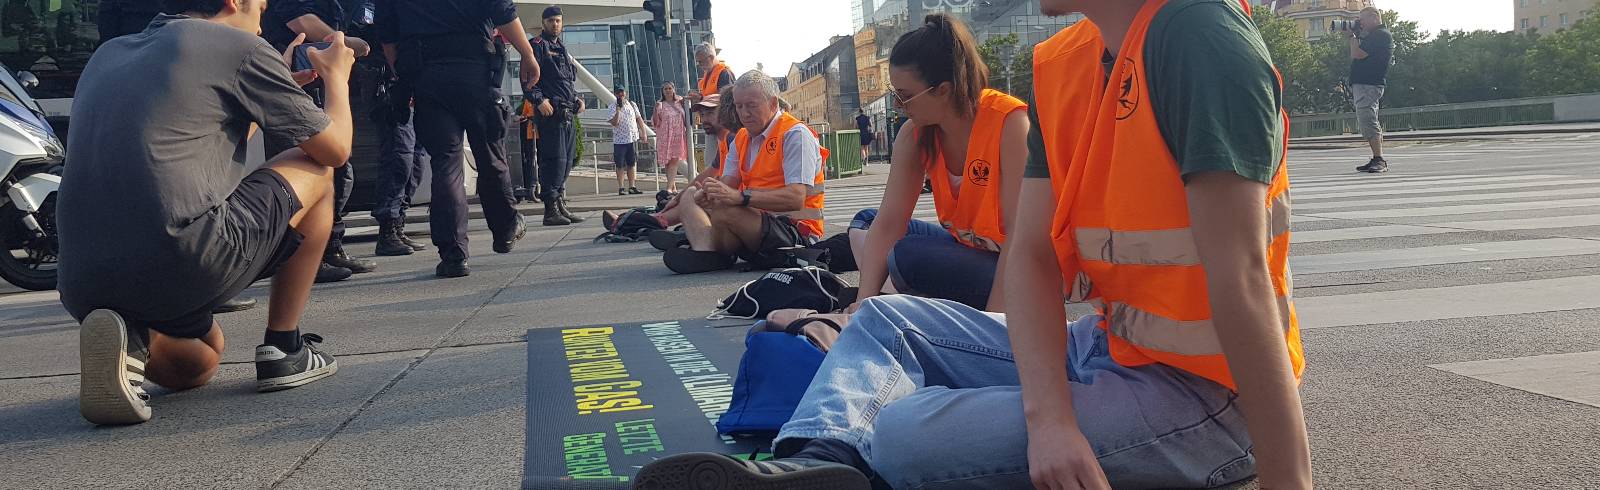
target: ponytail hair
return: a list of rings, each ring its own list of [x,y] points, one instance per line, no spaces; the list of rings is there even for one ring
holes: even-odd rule
[[[967,28],[958,20],[945,12],[926,15],[923,26],[901,36],[891,51],[889,59],[890,66],[914,70],[929,87],[949,82],[951,93],[950,98],[956,112],[969,118],[976,115],[979,101],[989,79],[989,70],[979,55],[977,44]],[[926,125],[918,135],[920,154],[927,160],[937,151],[936,127]]]

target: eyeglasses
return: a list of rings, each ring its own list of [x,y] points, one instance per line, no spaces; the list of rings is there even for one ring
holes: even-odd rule
[[[907,105],[911,101],[916,99],[936,88],[936,86],[931,86],[926,89],[910,97],[902,97],[898,89],[891,87],[892,91],[891,91],[897,104],[902,107]]]

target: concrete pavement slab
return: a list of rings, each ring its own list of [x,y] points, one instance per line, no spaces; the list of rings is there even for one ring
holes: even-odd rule
[[[1313,274],[1370,270],[1456,263],[1578,255],[1600,254],[1600,241],[1562,238],[1492,242],[1455,245],[1327,254],[1291,257],[1290,263],[1297,274]]]
[[[1595,226],[1600,226],[1600,214],[1580,214],[1575,215],[1517,219],[1470,221],[1460,221],[1432,223],[1431,226],[1489,231],[1526,230],[1548,228],[1569,228]]]
[[[1295,301],[1301,329],[1410,322],[1472,317],[1507,315],[1600,308],[1600,276],[1578,276],[1564,278],[1412,290],[1399,294],[1386,292],[1300,298]]]
[[[0,488],[254,488],[267,487],[283,476],[323,438],[346,420],[379,389],[416,357],[416,351],[339,357],[340,371],[334,376],[303,387],[267,394],[255,393],[253,364],[225,364],[209,386],[176,394],[153,390],[154,419],[143,424],[123,427],[95,427],[81,419],[76,409],[77,376],[0,380],[0,391],[5,401],[0,407]]]
[[[1434,368],[1508,387],[1527,391],[1600,408],[1600,351],[1523,357],[1431,365]]]
[[[516,485],[522,473],[526,347],[522,342],[492,345],[437,349],[342,427],[285,479],[279,488],[508,488]]]

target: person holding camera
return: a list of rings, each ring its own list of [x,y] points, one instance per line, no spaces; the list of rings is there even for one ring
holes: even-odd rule
[[[1388,171],[1388,164],[1382,154],[1382,127],[1378,117],[1380,102],[1385,90],[1386,75],[1391,63],[1393,47],[1392,35],[1383,24],[1382,15],[1376,8],[1368,7],[1361,11],[1359,20],[1352,26],[1346,29],[1350,34],[1350,49],[1352,61],[1350,76],[1351,92],[1361,134],[1369,143],[1373,158],[1365,165],[1357,168],[1359,172],[1380,173]]]

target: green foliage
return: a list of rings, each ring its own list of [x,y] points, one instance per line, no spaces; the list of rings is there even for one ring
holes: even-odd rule
[[[1526,64],[1529,77],[1528,84],[1531,91],[1541,94],[1561,94],[1586,93],[1600,91],[1600,18],[1593,17],[1580,20],[1570,28],[1542,38],[1527,54]]]
[[[584,129],[580,118],[573,116],[574,126],[574,136],[575,140],[574,157],[574,166],[579,165],[586,151],[585,142],[583,141]]]
[[[1395,45],[1384,103],[1385,107],[1404,107],[1600,91],[1600,22],[1584,19],[1570,28],[1547,35],[1520,32],[1466,31],[1442,31],[1432,36],[1420,30],[1416,22],[1404,20],[1394,11],[1384,13]],[[1294,114],[1350,111],[1344,87],[1350,71],[1349,38],[1335,33],[1314,41],[1304,40],[1291,20],[1279,17],[1268,9],[1256,9],[1253,19],[1286,82],[1285,106]]]
[[[991,37],[978,46],[979,56],[990,69],[989,86],[1029,102],[1032,98],[1033,56],[1031,47],[1019,46],[1020,40],[1014,33]],[[1010,62],[1006,63],[1009,56]]]

